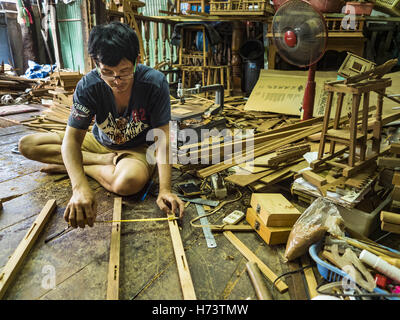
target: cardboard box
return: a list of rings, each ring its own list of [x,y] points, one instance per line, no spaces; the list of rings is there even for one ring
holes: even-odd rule
[[[291,227],[297,220],[301,214],[299,210],[292,205],[282,194],[278,193],[253,193],[251,197],[251,206],[259,216],[261,221],[263,225],[270,227]]]
[[[282,244],[286,244],[287,241],[292,228],[293,227],[271,227],[265,226],[253,208],[248,208],[246,215],[246,220],[249,224],[260,236],[267,244],[271,245]]]
[[[250,95],[248,100],[244,108],[247,111],[259,111],[272,112],[289,115],[301,116],[301,108],[308,77],[308,71],[296,71],[268,70],[262,69],[258,80]],[[337,79],[337,72],[327,72],[317,71],[315,79],[316,85],[313,117],[324,116],[328,93],[324,91],[324,83],[327,81],[333,81]],[[342,111],[342,116],[351,111],[351,95],[346,95],[344,101]],[[336,108],[337,100],[336,95],[334,95],[331,114],[332,119],[334,117]]]

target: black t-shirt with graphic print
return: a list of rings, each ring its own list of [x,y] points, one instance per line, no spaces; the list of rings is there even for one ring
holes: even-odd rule
[[[68,125],[75,128],[86,130],[95,116],[95,121],[92,132],[97,141],[103,145],[112,149],[118,150],[134,148],[146,143],[146,135],[150,129],[159,127],[165,125],[170,121],[171,117],[169,86],[165,76],[160,72],[144,65],[139,64],[136,69],[132,88],[132,92],[128,106],[125,110],[123,115],[118,114],[112,90],[101,78],[95,69],[90,72],[81,79],[78,83],[73,96],[73,104],[68,121]],[[148,141],[147,144],[150,144],[154,141]]]

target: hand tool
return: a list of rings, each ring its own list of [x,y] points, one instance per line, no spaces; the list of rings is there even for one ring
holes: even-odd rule
[[[215,239],[212,233],[210,228],[207,226],[203,226],[202,228],[207,244],[207,245],[209,248],[213,248],[217,246]],[[203,206],[199,204],[196,204],[195,203],[198,214],[200,217],[205,215],[205,212]],[[203,217],[199,219],[202,225],[209,225],[207,217]]]
[[[202,205],[206,205],[214,207],[218,206],[220,202],[218,201],[211,200],[199,198],[190,198],[184,197],[180,195],[177,195],[184,201],[189,202]]]

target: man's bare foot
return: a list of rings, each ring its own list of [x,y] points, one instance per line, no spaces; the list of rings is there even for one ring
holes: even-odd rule
[[[40,172],[49,173],[67,173],[66,167],[64,165],[54,164],[48,164],[40,169]]]

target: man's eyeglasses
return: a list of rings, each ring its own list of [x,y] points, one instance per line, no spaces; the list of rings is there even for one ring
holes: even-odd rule
[[[106,74],[102,73],[99,67],[97,65],[96,67],[99,74],[103,80],[107,81],[112,82],[118,79],[122,81],[128,80],[133,78],[136,68],[136,63],[135,63],[133,72],[129,72],[128,74],[123,74],[115,76],[114,76],[110,74]]]

